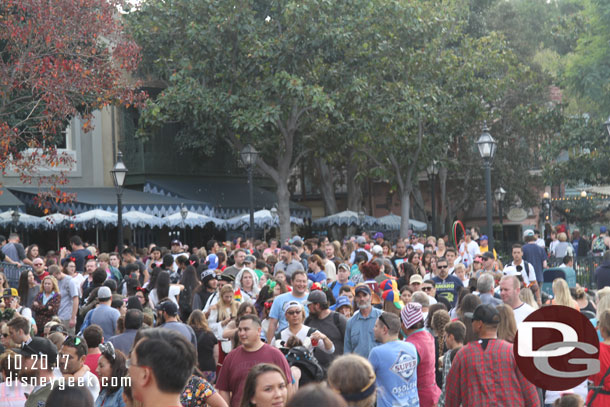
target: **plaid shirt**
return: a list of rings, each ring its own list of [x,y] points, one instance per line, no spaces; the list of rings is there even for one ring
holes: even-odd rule
[[[446,392],[445,406],[450,407],[501,406],[507,407],[512,406],[519,407],[540,406],[540,401],[537,394],[535,386],[525,379],[517,367],[513,354],[513,345],[505,341],[497,339],[490,339],[485,350],[478,341],[471,342],[462,348],[454,359],[446,381]]]

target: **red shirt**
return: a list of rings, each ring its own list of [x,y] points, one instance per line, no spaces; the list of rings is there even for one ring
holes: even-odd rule
[[[93,373],[99,379],[97,372],[98,361],[101,356],[101,352],[100,354],[87,354],[85,360],[84,364],[88,366],[92,374]]]
[[[292,382],[292,378],[290,368],[284,355],[278,349],[267,344],[263,344],[261,348],[254,352],[245,351],[241,345],[229,353],[223,361],[223,365],[220,371],[216,385],[216,389],[220,391],[226,391],[231,393],[231,407],[239,407],[247,375],[251,367],[260,363],[270,363],[279,366],[284,372],[288,380],[288,384]]]
[[[600,342],[599,361],[600,359],[600,371],[596,374],[589,377],[594,383],[594,385],[599,386],[602,379],[610,367],[610,346]],[[598,393],[592,405],[594,407],[610,406],[610,395],[606,395]],[[603,390],[610,391],[610,374],[604,381]],[[588,404],[594,392],[592,389],[588,394],[587,399]]]
[[[456,355],[446,379],[446,407],[459,407],[460,405],[472,407],[483,406],[511,406],[520,407],[539,406],[540,402],[535,386],[525,378],[516,365],[513,353],[513,345],[503,340],[497,339],[489,339],[485,350],[479,341],[470,342],[461,349]]]

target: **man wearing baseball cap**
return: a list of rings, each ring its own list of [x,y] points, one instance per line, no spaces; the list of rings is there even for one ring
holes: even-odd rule
[[[111,307],[112,295],[110,288],[103,286],[97,290],[97,296],[99,303],[97,307],[90,311],[92,313],[90,317],[90,324],[94,324],[98,325],[102,328],[105,341],[116,334],[117,322],[120,316],[120,312],[116,309]]]
[[[482,235],[479,240],[479,245],[480,253],[482,254],[488,252],[489,252],[489,246],[488,248],[489,239],[487,235]],[[494,259],[497,259],[497,253],[494,247],[493,252],[494,253],[489,253],[493,255]]]
[[[352,317],[347,321],[344,343],[344,353],[356,353],[365,358],[368,358],[370,351],[380,344],[375,340],[374,331],[374,326],[382,310],[372,307],[371,298],[372,294],[368,285],[364,284],[358,284],[355,289],[355,303],[358,309]]]
[[[197,339],[193,329],[188,325],[183,323],[178,320],[178,307],[176,303],[169,299],[158,304],[157,311],[160,324],[160,327],[175,331],[181,334],[197,348]]]
[[[423,279],[421,275],[419,274],[414,274],[410,277],[409,281],[409,285],[414,292],[416,291],[420,291],[423,283]]]
[[[56,363],[58,354],[56,346],[50,340],[40,337],[35,337],[27,344],[22,345],[16,352],[23,358],[22,363],[23,377],[31,377],[36,379],[36,385],[28,397],[25,406],[28,407],[37,407],[41,405],[45,405],[47,399],[53,388],[53,382],[57,379],[53,372],[54,367]],[[40,363],[43,358],[49,363]]]
[[[513,406],[539,406],[540,401],[535,386],[524,377],[516,365],[513,352],[513,345],[503,340],[497,339],[497,327],[501,320],[500,314],[496,307],[490,304],[481,304],[476,307],[473,313],[465,313],[465,316],[471,318],[473,331],[479,340],[468,343],[454,358],[451,369],[447,377],[445,406],[452,407],[482,405]]]
[[[309,316],[305,321],[305,325],[316,329],[326,335],[334,345],[335,349],[334,353],[330,354],[322,351],[316,348],[314,350],[314,355],[322,367],[326,370],[330,365],[334,358],[343,354],[344,342],[347,320],[343,315],[329,309],[329,305],[326,294],[320,290],[314,290],[308,296],[306,303],[309,310]]]

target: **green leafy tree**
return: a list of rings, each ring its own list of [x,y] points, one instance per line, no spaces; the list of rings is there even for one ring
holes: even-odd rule
[[[581,15],[586,20],[586,31],[578,38],[576,50],[567,60],[564,76],[565,83],[569,89],[583,100],[588,113],[595,117],[607,117],[609,113],[608,108],[610,104],[610,66],[608,62],[610,58],[610,3],[604,0],[587,0],[583,2],[586,6]]]

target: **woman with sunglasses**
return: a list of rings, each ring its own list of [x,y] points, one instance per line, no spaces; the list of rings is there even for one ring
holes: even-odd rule
[[[99,344],[101,355],[98,360],[98,364],[96,372],[100,380],[101,390],[95,402],[95,407],[124,407],[123,394],[123,389],[121,385],[122,380],[127,374],[126,361],[126,357],[120,350],[116,350],[111,342]]]
[[[313,328],[304,325],[305,314],[303,306],[299,301],[289,301],[284,306],[285,317],[288,323],[288,327],[276,334],[272,344],[279,348],[284,348],[291,337],[297,337],[305,348],[312,352],[316,347],[326,353],[332,354],[336,350],[333,342],[325,335],[321,332]]]

